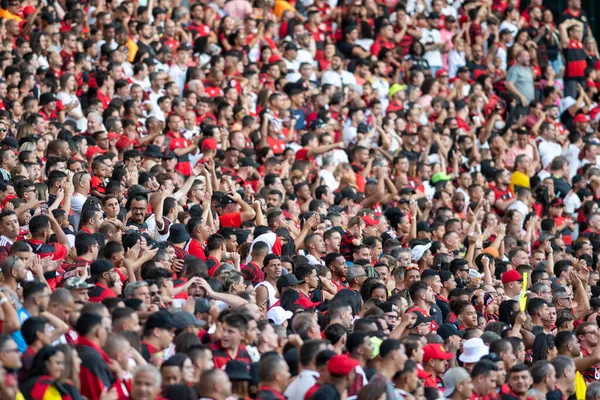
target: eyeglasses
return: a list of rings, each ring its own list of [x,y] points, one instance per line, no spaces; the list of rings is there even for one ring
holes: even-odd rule
[[[559,297],[556,299],[561,300],[572,300],[575,298],[572,296],[568,296],[566,297]]]
[[[8,349],[2,350],[2,352],[7,353],[19,353],[19,352],[18,348],[10,348],[12,349]]]
[[[591,334],[595,335],[599,332],[597,331],[590,331],[588,332],[582,332],[583,335]]]

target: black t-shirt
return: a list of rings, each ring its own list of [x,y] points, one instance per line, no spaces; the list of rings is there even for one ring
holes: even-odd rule
[[[337,44],[337,47],[340,53],[347,59],[355,58],[352,53],[355,46],[354,44],[346,42],[341,42]]]
[[[337,390],[334,386],[329,384],[325,384],[318,389],[309,400],[341,400],[341,397]]]

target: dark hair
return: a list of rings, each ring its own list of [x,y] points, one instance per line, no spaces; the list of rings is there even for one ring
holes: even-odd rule
[[[553,335],[551,334],[538,333],[535,337],[532,349],[532,358],[534,362],[542,360],[547,360],[547,353],[549,349],[555,348],[555,340]]]
[[[42,332],[43,333],[48,323],[48,321],[45,317],[34,316],[27,319],[23,324],[21,328],[21,333],[26,344],[29,345],[33,344],[37,339],[37,332]]]

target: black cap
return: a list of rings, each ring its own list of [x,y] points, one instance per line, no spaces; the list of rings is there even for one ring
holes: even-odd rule
[[[368,129],[367,125],[363,123],[359,123],[359,125],[357,127],[357,132],[360,133],[368,133]]]
[[[250,167],[259,168],[259,164],[258,164],[250,157],[243,157],[239,162],[240,167]]]
[[[417,311],[409,311],[413,313],[417,316],[417,317],[416,321],[412,327],[411,328],[411,329],[416,327],[421,324],[426,323],[432,322],[433,321],[433,317],[427,317],[425,316],[421,313]]]
[[[219,207],[224,207],[230,204],[236,203],[234,202],[236,201],[229,196],[225,195],[221,198],[221,199],[218,204]]]
[[[44,93],[40,95],[39,105],[42,106],[43,106],[55,101],[57,101],[56,100],[55,96],[51,93]]]
[[[162,155],[161,158],[164,159],[172,159],[177,158],[176,154],[172,151],[168,151],[167,153]]]
[[[433,10],[430,14],[429,12],[428,18],[431,19],[440,19],[440,14],[438,12],[434,11]]]
[[[130,186],[128,190],[128,198],[131,198],[137,195],[146,195],[151,192],[143,187],[144,186],[137,184],[133,184],[135,185]]]
[[[309,126],[311,130],[317,130],[322,128],[327,127],[327,123],[324,121],[318,118],[317,118],[310,123],[310,126]]]
[[[63,122],[63,125],[68,126],[74,131],[77,132],[81,132],[81,130],[77,127],[77,123],[73,120],[67,120]]]
[[[287,273],[289,274],[282,275],[277,281],[277,287],[281,292],[281,289],[292,286],[295,286],[301,283],[296,277],[294,274],[293,274]]]
[[[163,309],[159,311],[151,314],[148,318],[145,324],[145,329],[152,329],[156,328],[165,329],[171,329],[174,327],[172,319],[169,313]]]
[[[512,32],[507,28],[503,28],[505,29],[500,30],[499,34],[501,35],[508,34],[512,34]]]
[[[451,336],[457,336],[461,337],[464,335],[465,331],[463,330],[459,330],[454,323],[445,323],[438,327],[437,334],[443,338],[445,340]]]
[[[197,318],[189,312],[182,311],[173,315],[172,319],[173,327],[176,329],[184,329],[190,326],[194,326],[201,327],[206,325],[206,322]]]
[[[190,240],[190,236],[187,230],[185,225],[180,223],[170,225],[168,241],[172,243],[182,243],[186,242]]]
[[[417,232],[423,231],[426,232],[431,232],[431,228],[428,222],[424,221],[421,221],[417,223]]]
[[[161,151],[160,152],[160,147],[156,145],[150,144],[151,145],[147,145],[146,149],[144,151],[143,155],[147,157],[156,158],[161,158],[163,155]]]
[[[457,73],[462,73],[469,72],[469,68],[466,66],[462,66],[458,68]]]
[[[291,43],[287,43],[284,47],[285,52],[286,51],[291,50],[298,51],[299,49],[297,45],[296,44],[289,42]]]
[[[90,271],[92,276],[98,276],[113,269],[114,269],[113,264],[106,260],[95,260],[91,265]]]
[[[195,303],[194,313],[196,314],[201,313],[208,313],[210,309],[211,305],[209,300],[205,298],[196,298]]]
[[[252,377],[250,374],[250,366],[246,363],[236,360],[230,360],[225,366],[225,371],[231,381],[251,381]]]

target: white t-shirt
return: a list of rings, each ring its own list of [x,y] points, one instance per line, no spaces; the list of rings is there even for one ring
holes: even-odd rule
[[[441,36],[438,29],[430,30],[423,28],[421,29],[422,35],[420,42],[424,45],[437,44],[441,43]],[[435,50],[426,51],[423,58],[428,61],[430,67],[442,67],[443,64],[442,61],[441,53],[439,49],[433,49]]]

